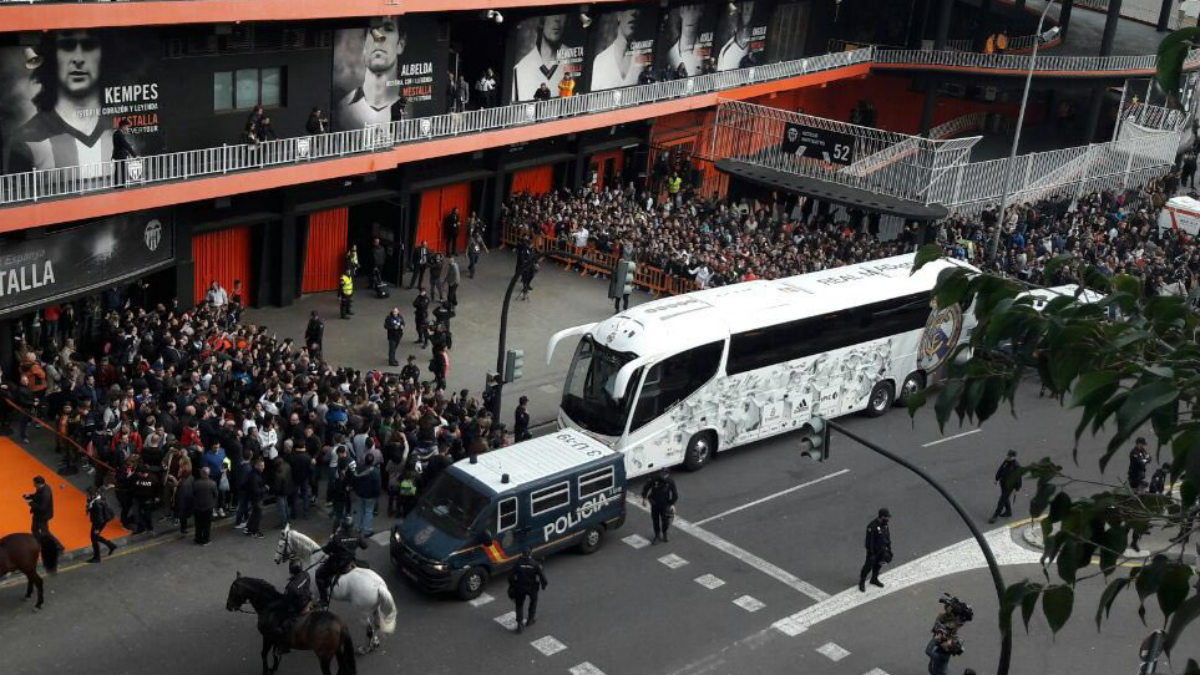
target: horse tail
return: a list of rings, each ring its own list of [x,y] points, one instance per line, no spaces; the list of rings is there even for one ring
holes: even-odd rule
[[[341,630],[340,648],[337,654],[338,670],[338,675],[356,675],[356,657],[352,637],[346,625],[343,624]]]
[[[380,628],[383,633],[388,634],[393,633],[396,627],[397,609],[392,596],[385,584],[378,586],[378,602],[375,610]]]
[[[53,574],[57,573],[60,552],[56,541],[52,537],[48,537],[44,542],[39,542],[43,561],[44,568],[48,573]]]

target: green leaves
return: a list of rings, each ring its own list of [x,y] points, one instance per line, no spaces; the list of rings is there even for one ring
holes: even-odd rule
[[[1057,633],[1065,624],[1072,613],[1074,598],[1073,589],[1069,586],[1051,586],[1042,593],[1042,604],[1043,612],[1053,633]]]
[[[942,247],[935,243],[924,244],[916,253],[913,266],[910,275],[916,272],[928,263],[942,258],[944,254]]]
[[[1161,380],[1155,380],[1131,390],[1123,404],[1117,412],[1118,432],[1117,436],[1123,437],[1122,442],[1128,438],[1154,411],[1163,406],[1175,404],[1179,397],[1180,391],[1172,382]]]
[[[1155,81],[1163,92],[1177,105],[1181,87],[1181,79],[1183,64],[1190,46],[1191,40],[1200,35],[1200,28],[1193,27],[1178,30],[1171,33],[1161,41],[1157,52],[1158,58],[1156,66]]]
[[[1126,589],[1131,582],[1131,579],[1124,577],[1119,578],[1108,584],[1102,594],[1098,604],[1095,619],[1098,631],[1100,630],[1103,620],[1110,615],[1111,608],[1115,600],[1122,591]]]

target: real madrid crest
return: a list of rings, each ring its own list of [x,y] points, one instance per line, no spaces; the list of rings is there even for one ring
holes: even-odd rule
[[[924,329],[918,353],[918,368],[931,373],[943,364],[959,341],[963,325],[962,311],[957,303],[939,310],[935,299],[931,303],[931,313]]]

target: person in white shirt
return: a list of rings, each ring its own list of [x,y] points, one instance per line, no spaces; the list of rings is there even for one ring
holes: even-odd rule
[[[711,46],[700,42],[700,30],[705,8],[704,4],[683,5],[671,10],[671,19],[678,22],[677,30],[678,38],[668,51],[667,59],[671,68],[677,71],[680,64],[684,65],[689,76],[699,75],[701,65]]]
[[[563,65],[559,62],[558,55],[564,35],[567,18],[565,14],[554,14],[538,18],[538,35],[531,49],[514,66],[512,76],[512,101],[532,100],[540,85],[546,84],[554,98],[558,95],[558,86],[563,78]]]
[[[228,295],[225,289],[219,284],[217,280],[213,279],[207,292],[205,297],[206,303],[216,309],[220,309],[224,307],[228,304]]]
[[[275,427],[277,423],[273,420],[266,423],[263,428],[258,431],[257,437],[262,450],[262,455],[269,460],[273,460],[278,454],[277,447],[278,439],[278,435]]]
[[[476,90],[480,93],[481,103],[483,107],[490,108],[495,106],[495,90],[497,85],[494,74],[491,68],[487,68],[476,84]]]
[[[717,58],[717,71],[723,71],[737,69],[743,67],[743,59],[749,54],[750,26],[754,12],[755,4],[754,0],[744,0],[736,4],[738,12],[729,19],[735,23],[728,40],[722,47]]]
[[[589,232],[585,224],[580,226],[573,235],[573,243],[576,248],[586,248],[587,244],[588,244]]]
[[[616,35],[608,47],[598,53],[593,62],[591,89],[597,91],[620,87],[636,85],[640,75],[647,65],[638,62],[629,51],[630,45],[635,32],[639,9],[625,9],[612,14],[616,22]]]

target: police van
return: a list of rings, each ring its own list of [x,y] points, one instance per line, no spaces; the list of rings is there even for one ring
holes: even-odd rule
[[[623,455],[578,431],[568,429],[457,462],[443,472],[422,494],[415,508],[393,529],[390,552],[394,565],[421,588],[429,592],[453,591],[467,601],[480,595],[489,578],[513,568],[526,547],[539,556],[574,546],[582,553],[592,553],[600,547],[607,531],[621,526],[625,519],[625,475]]]

